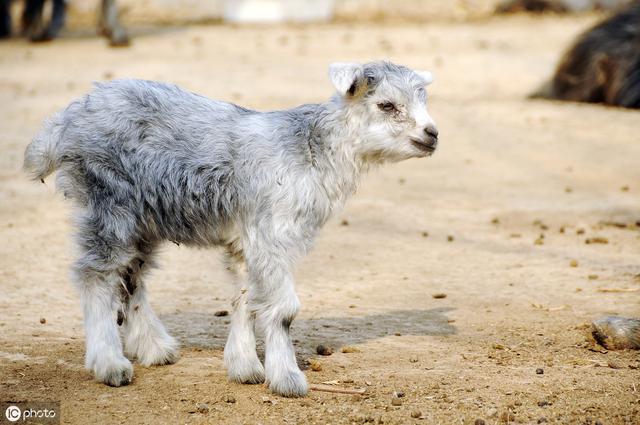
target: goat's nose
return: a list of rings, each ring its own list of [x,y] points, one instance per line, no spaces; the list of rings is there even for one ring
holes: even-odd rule
[[[436,127],[430,125],[424,128],[424,132],[428,138],[433,139],[433,141],[437,141],[438,137],[438,131]]]

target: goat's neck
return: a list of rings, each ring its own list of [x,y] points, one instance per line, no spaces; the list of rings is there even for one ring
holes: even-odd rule
[[[312,122],[311,140],[310,144],[314,181],[326,196],[331,204],[331,209],[340,208],[349,196],[354,193],[357,188],[361,175],[368,169],[368,165],[357,152],[358,139],[355,120],[351,115],[349,109],[337,99],[333,99],[328,102],[318,105],[318,110]]]

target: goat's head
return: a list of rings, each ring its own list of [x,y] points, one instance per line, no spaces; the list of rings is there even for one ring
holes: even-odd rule
[[[374,62],[366,64],[346,63],[333,63],[329,69],[329,76],[347,110],[349,131],[355,136],[357,152],[365,159],[376,162],[389,161],[398,161],[414,157],[422,157],[430,155],[435,151],[438,140],[438,131],[434,122],[427,111],[427,95],[425,86],[431,83],[433,78],[429,72],[420,72],[388,62]]]

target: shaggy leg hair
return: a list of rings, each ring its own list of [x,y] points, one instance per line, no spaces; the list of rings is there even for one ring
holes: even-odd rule
[[[260,361],[256,352],[255,327],[255,312],[251,310],[249,305],[250,295],[244,256],[237,243],[228,245],[226,251],[227,268],[231,273],[236,290],[236,294],[232,301],[233,311],[231,319],[231,327],[224,350],[224,362],[228,372],[229,379],[235,382],[251,384],[263,383],[265,379],[264,367]]]
[[[122,332],[125,355],[131,359],[135,359],[144,366],[171,364],[178,360],[178,345],[176,340],[167,333],[163,325],[153,311],[147,299],[146,287],[142,279],[144,272],[152,265],[151,248],[145,246],[144,250],[132,261],[122,275],[122,284],[120,288],[121,298],[121,307],[118,313],[118,324],[122,326]]]
[[[85,253],[76,263],[73,272],[74,281],[79,291],[84,315],[86,346],[85,365],[87,369],[92,370],[97,379],[111,386],[119,386],[129,384],[133,377],[133,368],[131,362],[124,356],[116,319],[114,315],[114,306],[119,302],[118,295],[122,282],[118,264],[112,261],[105,262],[105,258],[100,258],[93,252],[89,246],[85,245]],[[122,258],[127,256],[113,251],[109,253]]]

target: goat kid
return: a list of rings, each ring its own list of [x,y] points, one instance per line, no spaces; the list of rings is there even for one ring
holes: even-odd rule
[[[39,181],[57,169],[57,188],[76,204],[77,241],[80,253],[72,272],[83,305],[86,335],[86,366],[101,381],[114,387],[130,383],[133,377],[132,359],[146,366],[174,363],[178,357],[178,346],[149,306],[143,275],[152,265],[159,243],[167,240],[194,246],[224,246],[229,269],[234,274],[237,288],[230,332],[224,351],[224,360],[230,380],[245,383],[266,383],[273,392],[287,397],[307,394],[307,380],[297,365],[288,330],[301,305],[295,291],[292,269],[297,259],[308,251],[318,230],[355,190],[360,177],[371,165],[432,155],[437,146],[438,132],[428,112],[425,86],[431,82],[431,75],[387,62],[374,62],[365,64],[337,63],[329,67],[329,76],[337,92],[327,103],[304,105],[288,110],[261,113],[193,94],[172,85],[149,81],[123,80],[104,83],[48,120],[25,152],[25,168]],[[256,324],[265,337],[264,368],[256,353],[254,329]]]

